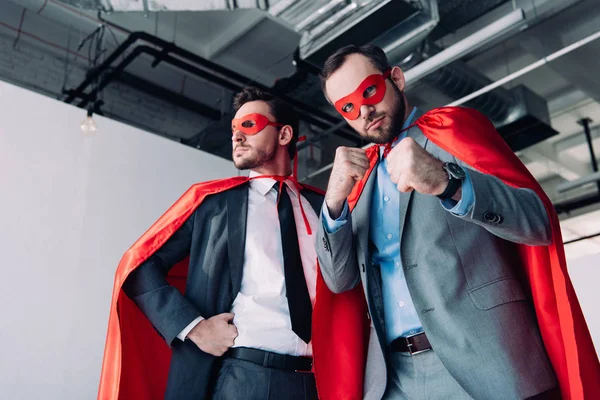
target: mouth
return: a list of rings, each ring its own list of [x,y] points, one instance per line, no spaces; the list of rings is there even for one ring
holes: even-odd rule
[[[381,117],[373,121],[368,125],[367,124],[366,130],[369,131],[372,129],[376,129],[380,127],[382,124],[385,117]]]
[[[248,151],[249,149],[248,147],[238,146],[234,149],[234,153],[242,152],[244,151]]]

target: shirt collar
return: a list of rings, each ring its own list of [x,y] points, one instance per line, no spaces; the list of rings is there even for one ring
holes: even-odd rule
[[[278,181],[274,180],[276,179],[268,178],[252,179],[252,178],[264,175],[254,171],[250,171],[249,177],[250,178],[250,184],[252,188],[259,192],[262,196],[266,196],[267,193],[272,189],[274,184]],[[291,189],[290,191],[293,195],[297,197],[297,193],[295,189],[295,186],[291,180],[287,179],[283,182]]]
[[[401,128],[401,131],[405,129],[411,124],[415,114],[418,110],[417,107],[413,107],[413,109],[406,119],[405,120]],[[402,139],[406,137],[407,133],[407,131],[403,131],[398,137],[392,144],[392,148],[396,146]],[[380,156],[381,158],[385,149],[382,145],[382,147],[380,147]]]
[[[415,114],[417,111],[418,110],[417,107],[413,107],[413,109],[409,115],[404,122],[401,129],[405,129],[411,124]]]

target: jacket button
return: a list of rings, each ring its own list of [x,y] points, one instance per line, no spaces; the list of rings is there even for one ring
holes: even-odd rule
[[[503,220],[502,216],[499,215],[491,212],[488,212],[484,213],[483,217],[486,222],[497,224],[500,224]]]

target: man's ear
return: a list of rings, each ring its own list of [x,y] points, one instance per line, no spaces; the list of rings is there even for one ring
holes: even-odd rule
[[[397,66],[394,66],[391,71],[390,77],[394,83],[398,88],[401,92],[403,92],[405,88],[405,79],[404,74],[401,68]]]
[[[285,125],[280,129],[279,134],[279,145],[284,146],[285,146],[289,145],[293,138],[293,128],[289,125]]]

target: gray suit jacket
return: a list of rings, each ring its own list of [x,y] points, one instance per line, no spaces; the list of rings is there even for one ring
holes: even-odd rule
[[[208,318],[221,313],[230,312],[233,302],[240,290],[242,279],[247,216],[248,183],[223,192],[208,196],[174,235],[145,262],[130,274],[123,287],[126,293],[146,315],[156,330],[172,348],[172,355],[165,399],[182,400],[204,400],[210,393],[213,367],[216,357],[203,352],[189,339],[182,343],[176,336],[199,315]],[[166,276],[171,268],[189,254],[189,266],[185,295],[167,283]],[[323,196],[304,188],[301,192],[318,214],[323,203]]]
[[[401,259],[409,290],[425,331],[436,353],[451,374],[474,399],[524,399],[555,387],[557,382],[543,345],[529,294],[522,284],[522,270],[515,242],[530,245],[546,245],[552,240],[547,215],[542,203],[535,193],[529,190],[509,187],[496,178],[470,169],[469,174],[473,184],[475,203],[467,215],[459,217],[445,210],[436,197],[417,193],[401,193],[398,217],[400,222]],[[317,238],[320,266],[325,282],[333,292],[343,292],[362,282],[372,322],[365,379],[364,399],[381,399],[386,387],[386,355],[389,350],[386,340],[379,266],[370,262],[369,218],[373,188],[376,181],[376,167],[368,180],[364,190],[346,224],[333,234],[328,234],[321,223]],[[441,161],[453,161],[468,167],[428,140],[415,126],[406,133]]]

